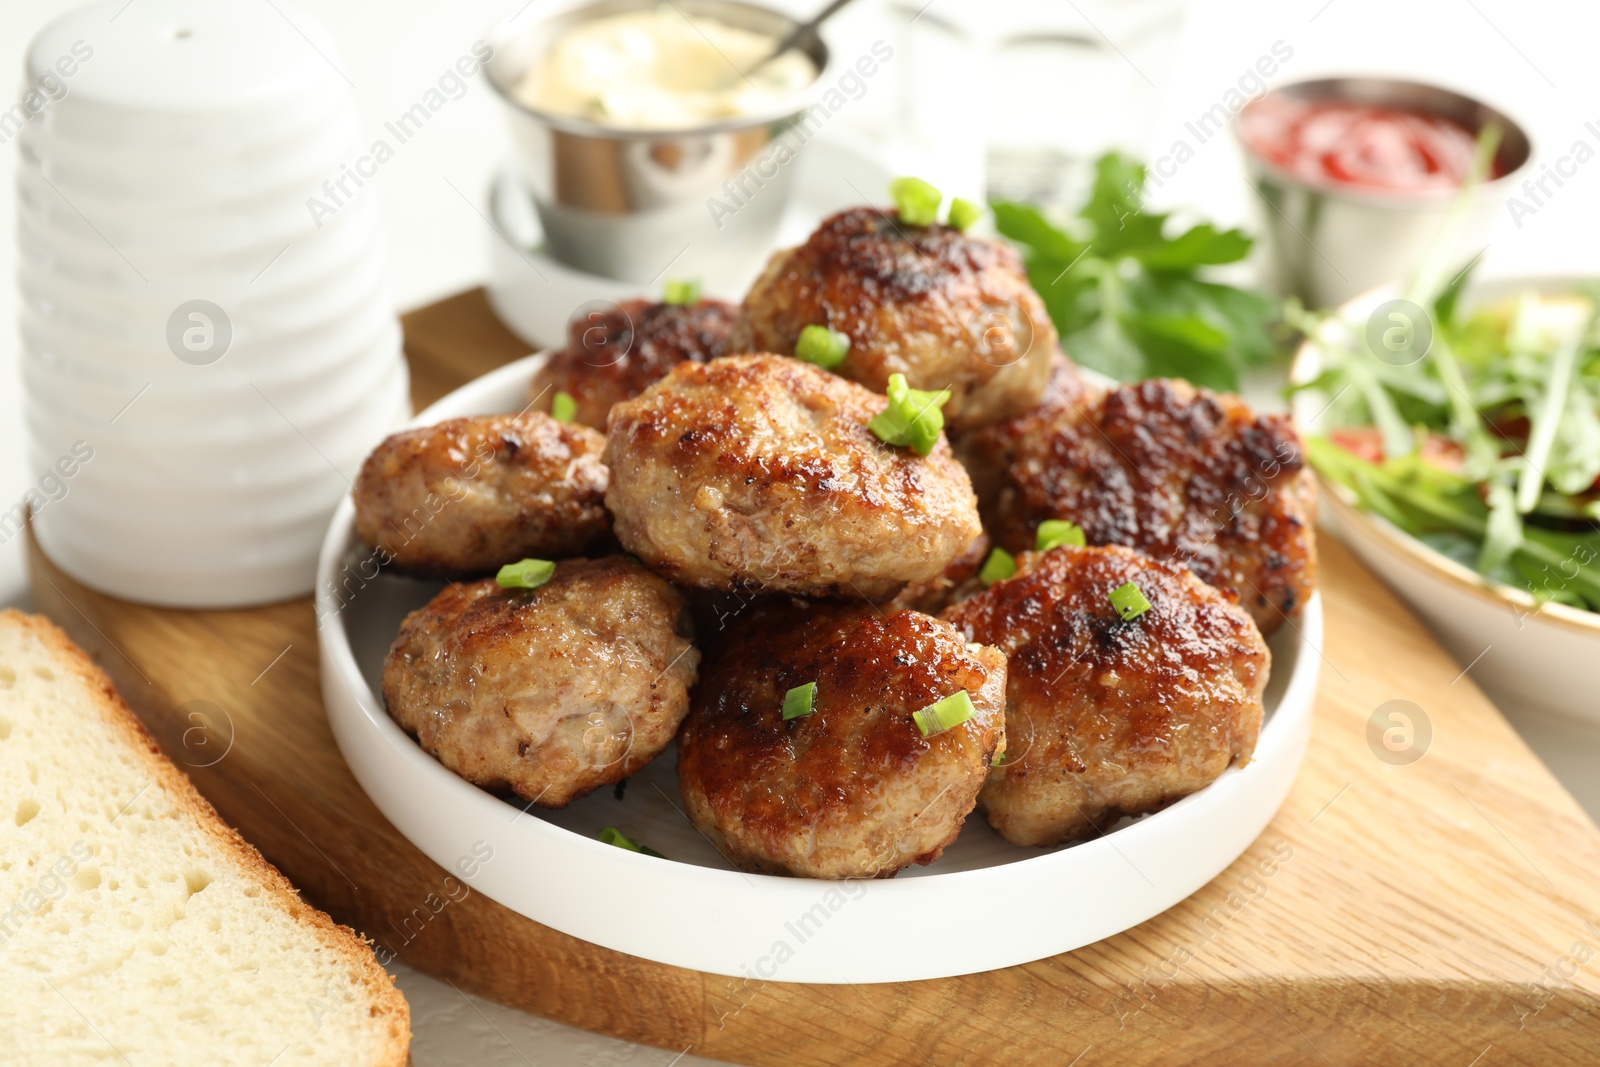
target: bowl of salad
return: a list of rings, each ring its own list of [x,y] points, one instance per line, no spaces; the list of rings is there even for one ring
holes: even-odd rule
[[[1291,370],[1294,407],[1334,525],[1349,547],[1430,625],[1471,676],[1501,705],[1600,720],[1600,279],[1566,276],[1528,277],[1475,281],[1465,272],[1436,287],[1390,285],[1357,297],[1330,314],[1299,316],[1306,336]]]

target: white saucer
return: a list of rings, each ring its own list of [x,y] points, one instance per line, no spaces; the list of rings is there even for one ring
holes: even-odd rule
[[[1252,762],[1159,813],[1126,824],[1105,837],[1049,852],[1008,846],[975,814],[940,860],[891,880],[834,882],[745,874],[732,870],[679,810],[674,753],[668,751],[631,779],[621,800],[606,788],[554,813],[513,805],[464,781],[435,761],[388,717],[378,696],[383,659],[405,613],[426,603],[442,585],[385,575],[369,580],[371,552],[353,534],[353,503],[346,497],[336,513],[321,552],[317,583],[322,692],[335,737],[356,778],[384,815],[432,860],[454,873],[461,858],[492,852],[471,887],[528,918],[596,944],[660,962],[724,975],[807,983],[859,983],[932,979],[1000,968],[1057,955],[1127,929],[1180,902],[1231,864],[1265,828],[1289,790],[1309,740],[1322,634],[1321,597],[1312,597],[1297,628],[1283,628],[1269,641],[1273,654],[1265,724]],[[520,410],[540,355],[508,365],[452,393],[413,420],[419,426],[462,415]],[[671,858],[655,858],[600,843],[595,834],[611,825]]]
[[[640,285],[591,275],[554,260],[539,247],[543,238],[533,206],[508,167],[502,170],[489,191],[490,275],[487,287],[491,304],[502,321],[534,349],[565,344],[568,319],[582,307],[642,297],[656,297],[664,280],[676,277],[667,266],[653,293]],[[780,225],[776,248],[800,244],[824,217],[866,201],[887,202],[887,184],[897,175],[876,156],[837,134],[819,136],[806,144],[792,165],[798,167],[791,201]],[[720,276],[704,278],[705,294],[738,302],[765,263],[729,263]]]

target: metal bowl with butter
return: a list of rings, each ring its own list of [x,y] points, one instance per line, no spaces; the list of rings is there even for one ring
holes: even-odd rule
[[[789,193],[795,155],[820,124],[809,111],[829,72],[829,49],[815,36],[758,72],[749,71],[759,56],[796,27],[794,20],[771,9],[738,0],[682,0],[664,9],[653,0],[580,0],[528,7],[494,31],[488,77],[506,105],[514,141],[516,169],[538,213],[548,253],[568,265],[608,278],[650,285],[665,275],[714,279],[747,274],[770,253]]]

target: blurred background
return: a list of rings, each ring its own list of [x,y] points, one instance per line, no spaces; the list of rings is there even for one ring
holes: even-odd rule
[[[867,147],[896,172],[922,174],[953,193],[1068,202],[1082,194],[1096,156],[1113,147],[1147,160],[1181,156],[1149,191],[1152,207],[1191,210],[1222,225],[1255,226],[1240,151],[1227,131],[1208,132],[1199,119],[1232,93],[1255,91],[1259,59],[1275,57],[1274,83],[1331,73],[1371,73],[1430,82],[1468,92],[1514,117],[1532,136],[1532,176],[1583,139],[1600,144],[1600,71],[1590,53],[1600,27],[1600,7],[1570,2],[1531,5],[1501,0],[970,0],[858,0],[829,26],[827,38],[847,56],[882,38],[897,52],[829,132]],[[361,193],[378,203],[388,247],[390,285],[399,310],[412,308],[484,282],[493,236],[480,212],[509,147],[499,104],[481,76],[400,150]],[[336,38],[343,73],[353,86],[371,140],[516,6],[496,0],[299,0]],[[462,995],[409,972],[401,976],[415,1013],[417,1064],[667,1063],[671,1055],[584,1035]],[[1499,218],[1484,273],[1600,272],[1600,166],[1582,167],[1532,215]],[[0,285],[0,320],[8,324],[0,344],[0,509],[18,500],[37,476],[26,463],[16,367],[15,286]],[[0,57],[18,82],[27,43],[44,24],[76,5],[75,0],[0,4]],[[1524,730],[1593,813],[1600,803],[1590,766],[1599,747],[1581,748],[1559,727]],[[25,604],[22,537],[0,544],[0,604]],[[14,212],[0,213],[0,261],[8,278],[15,269]],[[9,143],[0,154],[0,187],[11,197],[17,150]],[[772,5],[804,18],[820,3],[775,0]]]
[[[1531,171],[1569,150],[1588,120],[1600,121],[1600,72],[1585,51],[1600,23],[1600,11],[1583,4],[1518,5],[1505,0],[1437,0],[1400,5],[1369,0],[1074,0],[860,0],[836,18],[830,40],[894,40],[898,56],[834,125],[876,147],[896,170],[914,171],[969,195],[989,183],[1007,196],[1071,196],[1096,154],[1114,146],[1154,160],[1185,139],[1195,154],[1150,192],[1154,206],[1188,206],[1221,224],[1251,221],[1239,149],[1227,134],[1200,142],[1189,128],[1277,44],[1291,53],[1274,80],[1299,79],[1333,71],[1381,73],[1453,86],[1499,106],[1529,128],[1536,151]],[[482,199],[509,146],[493,92],[479,77],[362,191],[378,201],[388,244],[390,286],[401,310],[482,282],[492,233],[461,194]],[[330,29],[373,137],[513,7],[498,0],[307,0],[300,5]],[[1508,273],[1596,268],[1600,166],[1579,174],[1520,228],[1502,218],[1487,267]],[[18,500],[31,480],[24,466],[14,337],[8,327],[0,356],[0,502]],[[25,46],[42,25],[75,6],[74,0],[32,0],[0,7],[0,54],[19,80]],[[19,539],[0,545],[0,603],[18,602],[24,588]],[[14,269],[14,212],[0,212],[0,258],[8,278]],[[11,196],[16,149],[0,151],[0,183]],[[0,317],[14,321],[15,288],[0,285]],[[773,5],[803,16],[817,5],[779,0]]]

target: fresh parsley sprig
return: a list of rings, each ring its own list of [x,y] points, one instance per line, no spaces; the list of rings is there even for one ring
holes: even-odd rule
[[[1067,352],[1075,361],[1126,382],[1152,376],[1179,377],[1212,388],[1236,390],[1244,370],[1268,362],[1277,350],[1271,330],[1278,314],[1278,303],[1266,295],[1204,279],[1203,268],[1244,260],[1253,241],[1238,229],[1221,230],[1205,221],[1169,236],[1170,215],[1143,209],[1145,167],[1115,151],[1099,158],[1091,194],[1076,216],[1058,221],[1035,205],[1001,200],[991,203],[998,232],[1021,245],[1030,281],[1043,299]]]

